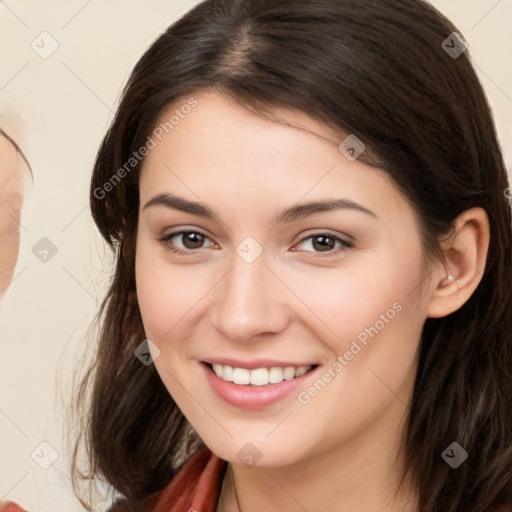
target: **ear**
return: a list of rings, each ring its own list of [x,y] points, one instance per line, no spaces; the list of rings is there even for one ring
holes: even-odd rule
[[[452,235],[441,243],[445,261],[440,261],[432,275],[432,290],[427,307],[427,316],[433,318],[444,317],[457,310],[470,298],[480,282],[484,273],[489,246],[490,236],[489,220],[485,210],[481,208],[473,208],[462,213],[454,222]]]

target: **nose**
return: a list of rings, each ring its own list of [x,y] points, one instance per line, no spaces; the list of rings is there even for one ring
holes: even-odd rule
[[[233,258],[233,266],[216,288],[215,302],[210,309],[212,322],[223,338],[238,343],[250,342],[262,335],[268,335],[278,333],[284,330],[290,321],[290,313],[285,301],[285,295],[282,284],[267,266],[267,261],[263,254],[250,264],[235,254]]]

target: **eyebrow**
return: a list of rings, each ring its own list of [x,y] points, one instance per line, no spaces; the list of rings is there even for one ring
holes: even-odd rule
[[[348,209],[358,211],[369,215],[375,218],[379,218],[375,213],[359,204],[346,199],[336,199],[336,198],[297,204],[285,209],[278,213],[274,220],[276,224],[288,222],[304,218],[317,213]],[[207,206],[201,203],[187,200],[170,193],[164,193],[154,197],[144,205],[143,210],[155,205],[159,205],[178,210],[205,218],[212,219],[217,218],[217,215]]]

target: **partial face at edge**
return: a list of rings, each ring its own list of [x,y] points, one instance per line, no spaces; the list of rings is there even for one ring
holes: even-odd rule
[[[359,435],[379,435],[396,427],[405,413],[413,388],[421,329],[426,317],[425,277],[420,234],[415,215],[403,196],[383,172],[347,158],[337,148],[343,137],[304,115],[283,111],[287,120],[334,142],[300,130],[260,118],[218,93],[196,94],[197,106],[172,126],[145,158],[140,179],[140,207],[136,259],[137,295],[146,334],[160,352],[154,363],[167,389],[204,442],[223,459],[237,461],[238,450],[251,441],[262,454],[261,465],[284,466],[344,445]],[[249,362],[265,360],[315,366],[289,394],[265,406],[245,407],[226,401],[212,388],[210,370],[204,363],[214,360]],[[280,212],[302,203],[345,199],[345,208],[275,221]],[[167,193],[208,207],[214,214],[212,218],[172,208],[161,198]],[[159,121],[165,124],[186,99],[166,110]],[[187,235],[176,233],[182,230],[193,232]]]
[[[5,292],[13,276],[18,256],[19,246],[19,221],[21,213],[23,180],[22,171],[24,164],[16,149],[9,140],[0,133],[0,296]]]

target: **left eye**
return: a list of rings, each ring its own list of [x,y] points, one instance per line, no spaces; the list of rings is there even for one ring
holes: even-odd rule
[[[314,250],[305,252],[317,252],[324,253],[328,252],[330,255],[344,249],[353,247],[352,243],[337,236],[330,233],[323,233],[319,234],[316,234],[303,238],[298,245],[307,243]],[[335,244],[339,244],[337,248]]]

